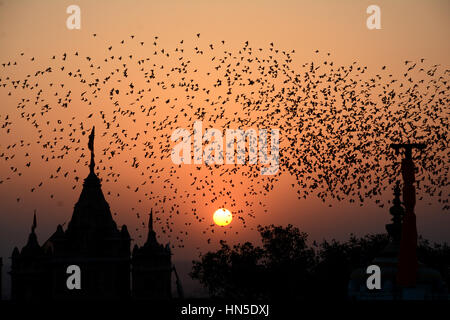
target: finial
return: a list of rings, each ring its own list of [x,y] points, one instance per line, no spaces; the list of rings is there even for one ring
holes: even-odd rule
[[[152,210],[153,212],[152,208],[151,211],[149,215],[149,223],[148,228],[149,226],[149,231],[153,231],[153,214]]]
[[[94,125],[89,136],[89,138],[88,147],[91,152],[90,170],[91,173],[94,173],[95,162],[94,159],[94,143],[95,131],[95,127]]]
[[[36,225],[37,227],[36,218],[36,208],[34,211],[33,223],[31,228],[31,232],[34,233],[35,231]]]
[[[153,245],[158,242],[156,242],[156,235],[153,229],[153,211],[151,208],[151,211],[149,215],[149,219],[148,228],[149,228],[148,233],[146,245]]]

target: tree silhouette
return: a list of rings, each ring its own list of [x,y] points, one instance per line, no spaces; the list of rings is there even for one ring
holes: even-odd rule
[[[221,241],[221,248],[215,252],[208,252],[193,262],[191,277],[198,280],[209,292],[212,297],[231,298],[276,299],[346,299],[350,275],[353,270],[370,265],[372,261],[388,244],[389,238],[387,234],[367,235],[359,238],[353,235],[345,243],[334,240],[308,245],[308,235],[292,225],[286,227],[270,225],[258,228],[261,238],[261,246],[256,246],[249,242],[230,247],[225,241]],[[442,244],[431,243],[420,237],[418,247],[418,255],[421,262],[440,271],[445,281],[449,283],[450,248],[446,243]]]
[[[375,235],[367,235],[358,239],[352,234],[347,242],[341,242],[334,240],[329,242],[325,240],[317,246],[316,255],[316,264],[314,267],[314,280],[317,288],[322,291],[313,290],[315,296],[321,296],[345,299],[347,295],[347,290],[351,272],[359,267],[370,265],[372,260],[381,252],[388,242],[389,238],[387,234],[379,234]],[[324,292],[323,288],[328,288]]]
[[[307,246],[307,234],[290,225],[285,228],[272,225],[258,228],[262,239],[262,247],[256,246],[248,242],[230,247],[225,241],[221,241],[221,248],[215,252],[209,252],[202,256],[200,261],[194,261],[191,277],[198,279],[209,291],[210,295],[231,298],[280,298],[297,296],[301,291],[295,286],[299,283],[306,283],[310,274],[310,270],[314,263],[314,250]]]

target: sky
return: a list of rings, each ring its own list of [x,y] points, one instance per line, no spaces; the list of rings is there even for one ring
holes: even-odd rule
[[[258,240],[255,226],[271,224],[282,225],[292,224],[307,232],[312,240],[345,239],[352,233],[358,235],[384,232],[384,225],[389,222],[388,200],[392,199],[391,185],[383,196],[384,209],[369,200],[362,208],[358,203],[332,202],[332,207],[315,196],[300,200],[291,186],[295,178],[284,171],[266,196],[246,197],[245,192],[257,187],[255,180],[232,176],[237,187],[232,186],[231,178],[215,175],[205,197],[199,192],[194,203],[185,201],[187,196],[197,185],[190,186],[192,174],[209,172],[202,166],[184,166],[172,173],[170,158],[159,158],[158,144],[154,149],[142,148],[143,141],[130,138],[148,129],[155,138],[167,131],[154,131],[144,123],[174,118],[182,107],[190,102],[182,90],[166,92],[157,85],[150,94],[139,101],[135,101],[136,93],[125,95],[130,81],[137,88],[147,90],[151,87],[139,73],[139,67],[130,67],[127,81],[114,84],[121,93],[118,98],[120,106],[157,105],[151,119],[139,117],[136,123],[132,121],[134,115],[120,117],[120,128],[126,130],[127,137],[112,135],[106,130],[100,110],[112,121],[114,105],[107,94],[88,89],[91,105],[73,97],[68,108],[54,109],[41,119],[39,134],[31,121],[25,121],[19,113],[32,111],[18,108],[22,99],[30,99],[29,104],[57,103],[57,98],[80,96],[87,86],[73,77],[69,80],[63,71],[38,75],[40,88],[49,88],[50,82],[56,85],[35,98],[37,89],[32,92],[0,88],[2,104],[0,122],[5,123],[7,114],[12,124],[9,134],[4,127],[0,132],[0,153],[16,156],[11,159],[0,158],[0,254],[5,264],[2,276],[7,283],[10,253],[15,246],[21,247],[25,244],[32,222],[33,211],[37,210],[38,222],[37,235],[41,244],[52,234],[58,224],[67,223],[80,193],[82,181],[88,174],[87,157],[87,136],[91,127],[96,124],[96,157],[105,195],[118,225],[127,224],[135,242],[141,245],[145,237],[145,225],[150,208],[154,208],[156,220],[155,226],[160,242],[173,244],[173,261],[180,266],[182,278],[191,295],[199,294],[197,286],[188,277],[189,261],[208,251],[217,248],[221,238],[231,243]],[[0,67],[0,78],[22,79],[51,64],[56,72],[64,64],[66,72],[77,73],[76,69],[91,70],[90,63],[102,66],[103,76],[141,57],[150,56],[158,49],[157,63],[165,63],[166,70],[178,64],[176,48],[181,48],[180,40],[193,66],[187,74],[202,84],[211,85],[201,72],[211,67],[206,58],[187,53],[200,48],[210,57],[215,54],[207,50],[210,45],[236,54],[247,40],[253,48],[269,48],[272,42],[280,51],[293,52],[292,68],[300,68],[306,62],[328,58],[340,65],[349,65],[356,61],[374,74],[385,65],[393,75],[404,72],[404,60],[416,61],[425,58],[429,66],[437,64],[448,70],[450,55],[450,3],[446,1],[287,1],[234,1],[50,1],[2,1],[0,5],[0,63],[17,62],[16,66]],[[434,241],[450,241],[448,230],[450,216],[434,198],[417,204],[416,211],[419,234]],[[70,149],[65,157],[45,162],[41,157],[62,154],[63,150],[43,150],[44,142],[68,137],[69,123],[78,128],[73,137],[79,149]],[[213,227],[212,216],[214,211],[223,206],[250,217],[245,224],[235,217],[229,227]],[[373,4],[381,7],[381,30],[369,30],[366,25],[368,6]],[[69,5],[78,5],[81,10],[81,29],[69,30],[65,24],[69,14],[65,12]],[[105,151],[119,136],[128,143],[126,150],[111,158]],[[163,100],[178,98],[175,109],[160,109]],[[139,171],[131,167],[133,155],[141,159]],[[232,114],[238,107],[229,100],[226,115]],[[143,158],[144,153],[152,150],[156,153],[152,159]],[[59,97],[52,95],[63,80],[67,86],[58,89]],[[152,174],[140,174],[144,167],[151,167]],[[163,216],[174,204],[173,217]],[[7,148],[23,140],[25,147]],[[180,121],[180,127],[189,128],[193,123]],[[161,47],[171,53],[169,58],[160,53]],[[237,128],[239,124],[229,123],[230,129]],[[100,64],[106,57],[111,63]],[[164,70],[155,71],[163,78]],[[68,58],[61,62],[64,52]],[[173,78],[182,82],[180,75]],[[186,197],[179,201],[180,193]],[[115,168],[102,170],[103,166]],[[133,192],[138,185],[140,192]]]

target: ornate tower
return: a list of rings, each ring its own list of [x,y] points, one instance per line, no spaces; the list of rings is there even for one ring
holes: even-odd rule
[[[132,279],[133,297],[137,299],[167,299],[171,298],[171,273],[172,269],[171,258],[171,253],[169,245],[164,246],[158,243],[156,238],[156,234],[153,228],[153,214],[151,210],[148,228],[149,228],[147,240],[142,247],[134,246],[132,257]]]
[[[88,146],[91,152],[91,157],[89,173],[83,184],[83,189],[78,201],[75,205],[72,217],[65,232],[60,224],[56,231],[41,247],[38,243],[36,235],[34,231],[36,226],[36,216],[34,220],[32,230],[27,244],[20,253],[16,247],[12,254],[11,288],[13,299],[24,300],[54,299],[61,300],[83,299],[87,300],[104,299],[127,299],[130,295],[130,237],[125,225],[119,230],[111,214],[109,206],[102,192],[100,180],[95,172],[94,149],[94,127],[89,137]],[[69,290],[66,285],[67,275],[66,271],[69,265],[77,265],[81,272],[81,289]]]
[[[64,234],[59,230],[53,235],[51,241],[55,249],[59,246],[63,249],[59,252],[55,250],[54,255],[61,258],[65,263],[64,268],[71,264],[79,265],[81,272],[81,290],[62,290],[64,296],[74,296],[84,299],[118,299],[128,298],[130,293],[130,237],[125,225],[119,230],[111,215],[110,208],[102,192],[100,180],[94,171],[95,166],[94,155],[94,127],[89,137],[88,146],[91,152],[90,171],[84,182],[82,191],[78,201],[75,205],[72,217]]]
[[[417,272],[417,286],[414,293],[415,298],[405,296],[401,284],[398,283],[399,265],[399,260],[401,249],[401,245],[402,233],[404,229],[403,223],[403,219],[405,215],[405,210],[401,204],[400,195],[400,184],[398,181],[394,189],[393,205],[390,209],[392,223],[386,225],[386,229],[389,235],[389,242],[382,252],[370,263],[379,266],[381,270],[381,290],[368,290],[366,283],[368,276],[366,272],[367,266],[354,270],[350,277],[348,292],[349,298],[357,300],[408,300],[412,299],[423,300],[443,300],[447,299],[447,289],[439,272],[420,263]]]
[[[36,227],[36,211],[33,218],[33,222],[27,243],[20,252],[16,246],[14,249],[11,256],[12,262],[10,276],[11,274],[11,298],[14,300],[30,301],[31,300],[40,300],[48,298],[50,294],[49,274],[44,253],[44,252],[38,242],[35,231]]]
[[[401,236],[402,222],[405,211],[401,204],[400,196],[401,194],[400,187],[400,183],[398,180],[394,189],[394,194],[393,205],[389,211],[392,217],[391,219],[392,223],[386,225],[385,227],[390,239],[389,243],[383,251],[383,257],[389,257],[395,259],[394,263],[398,263],[397,258],[399,253]]]

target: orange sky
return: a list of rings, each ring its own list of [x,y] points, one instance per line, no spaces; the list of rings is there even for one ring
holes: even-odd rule
[[[70,58],[64,63],[67,71],[90,67],[86,55],[99,62],[111,55],[107,48],[112,44],[115,56],[150,56],[153,52],[152,41],[158,35],[158,47],[173,51],[183,38],[186,52],[198,46],[207,50],[209,43],[217,47],[225,40],[224,50],[237,51],[248,40],[253,48],[266,47],[273,41],[279,50],[295,50],[293,66],[299,67],[304,63],[318,58],[313,52],[318,49],[321,57],[331,51],[333,61],[343,66],[356,61],[375,71],[386,64],[393,75],[402,71],[404,60],[426,59],[431,64],[440,64],[448,69],[450,53],[449,33],[450,27],[450,3],[446,1],[380,1],[382,30],[367,30],[366,25],[366,9],[373,1],[98,1],[1,1],[0,5],[0,62],[17,61],[19,66],[0,69],[0,78],[10,77],[19,79],[48,65],[55,54],[59,60],[66,51]],[[269,213],[265,214],[261,205],[254,205],[255,218],[248,221],[249,228],[244,229],[237,218],[231,225],[233,229],[218,229],[214,234],[201,232],[212,223],[212,213],[228,201],[225,197],[211,204],[212,194],[198,200],[198,217],[205,220],[199,223],[189,214],[181,214],[168,220],[173,231],[170,238],[165,234],[159,234],[162,242],[178,243],[177,236],[183,237],[184,248],[174,248],[175,260],[190,260],[200,252],[215,248],[220,238],[233,242],[255,239],[255,231],[249,229],[259,224],[294,224],[310,234],[312,239],[346,238],[350,233],[361,235],[371,232],[384,232],[384,224],[389,221],[388,208],[380,209],[373,203],[365,204],[364,211],[356,204],[341,203],[331,208],[315,197],[300,201],[290,186],[294,179],[284,174],[266,199],[262,199]],[[76,164],[80,152],[71,152],[62,160],[48,163],[39,160],[42,151],[40,146],[30,145],[33,165],[20,177],[11,174],[10,165],[23,166],[26,161],[20,153],[13,162],[0,161],[0,179],[12,178],[0,185],[0,256],[8,257],[14,245],[23,246],[31,225],[33,208],[38,210],[38,239],[43,243],[55,229],[57,223],[67,222],[80,192],[81,180],[87,175],[86,158]],[[98,125],[96,148],[97,161],[115,165],[115,172],[122,176],[116,185],[100,172],[105,194],[118,225],[125,223],[139,244],[144,231],[140,226],[153,202],[149,201],[138,202],[139,197],[133,191],[137,182],[145,181],[129,166],[130,154],[125,153],[110,162],[99,150],[107,147],[112,138],[103,131],[98,111],[111,107],[111,100],[101,94],[94,108],[88,108],[77,100],[66,110],[50,113],[47,119],[57,128],[57,120],[62,119],[61,128],[66,128],[75,115],[74,127],[82,118],[87,131],[94,124]],[[15,141],[33,142],[38,138],[30,123],[21,120],[16,105],[21,98],[35,96],[25,92],[8,96],[9,90],[0,88],[0,96],[2,100],[1,121],[8,115],[14,124],[11,135],[7,136],[1,130],[0,151],[10,153],[5,147]],[[430,239],[450,241],[450,236],[446,230],[450,220],[449,215],[440,211],[441,206],[434,202],[430,207],[418,202],[417,211],[419,232]],[[154,194],[172,196],[174,191],[163,181],[169,177],[170,159],[142,161],[141,167],[154,164],[166,169],[140,189]],[[76,4],[81,7],[81,30],[68,30],[65,26],[67,5]],[[62,173],[76,169],[80,181],[48,178],[60,165]],[[146,129],[144,119],[136,125],[130,120],[119,123],[132,136]],[[184,190],[189,172],[195,172],[195,167],[184,167],[180,179],[174,182],[174,189]],[[243,186],[231,190],[234,200],[244,208]],[[79,94],[84,86],[69,80],[61,93],[71,90]],[[63,81],[57,72],[40,80],[41,85]],[[138,88],[146,83],[131,70],[129,76]],[[227,188],[227,177],[217,178],[216,189]],[[45,188],[33,193],[28,190],[40,182],[45,181]],[[132,104],[134,96],[120,96],[122,105]],[[48,140],[58,136],[47,127],[44,132]],[[156,119],[176,115],[157,110]],[[79,134],[80,147],[87,147],[87,137]],[[192,55],[193,64],[206,68],[205,63]],[[180,205],[180,211],[190,213],[193,205]],[[164,60],[168,65],[177,63],[174,52],[172,58]],[[189,103],[180,92],[178,104]],[[169,99],[156,88],[153,94]],[[123,93],[126,84],[117,84]],[[20,202],[15,201],[18,195],[23,195]],[[211,245],[206,244],[207,238],[212,238]],[[144,151],[141,147],[137,152],[141,156]],[[73,57],[74,52],[79,52],[80,57]],[[55,99],[48,93],[45,99]],[[123,38],[126,42],[124,46],[119,45]],[[122,198],[112,197],[119,192]],[[136,218],[137,211],[142,218]]]

